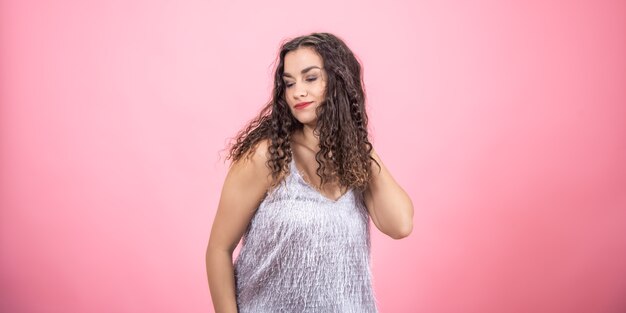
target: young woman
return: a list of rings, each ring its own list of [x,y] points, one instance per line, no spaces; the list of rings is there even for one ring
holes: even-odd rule
[[[217,313],[238,312],[377,312],[370,268],[370,243],[369,218],[382,233],[396,239],[407,237],[412,230],[413,206],[409,197],[393,178],[369,142],[361,66],[351,51],[341,39],[329,33],[313,33],[282,44],[274,79],[273,97],[254,121],[238,134],[228,157],[232,162],[224,183],[206,254],[207,275],[213,304]],[[242,248],[233,265],[232,253],[242,237]]]

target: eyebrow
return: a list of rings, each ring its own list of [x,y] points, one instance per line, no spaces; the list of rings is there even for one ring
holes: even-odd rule
[[[314,68],[322,69],[320,67],[316,66],[309,66],[301,71],[301,74],[304,74]],[[293,78],[293,76],[291,74],[287,73],[283,73],[282,76],[285,77],[289,77]]]

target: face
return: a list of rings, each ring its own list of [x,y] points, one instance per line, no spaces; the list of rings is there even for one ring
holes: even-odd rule
[[[317,120],[316,109],[320,106],[324,99],[326,86],[326,73],[323,67],[323,60],[312,47],[301,47],[296,50],[288,52],[285,56],[284,61],[284,67],[283,80],[285,84],[285,99],[293,116],[300,122],[312,126],[316,124]]]

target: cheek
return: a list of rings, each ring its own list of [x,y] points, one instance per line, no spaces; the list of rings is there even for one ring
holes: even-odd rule
[[[324,83],[322,83],[320,87],[320,93],[323,97],[325,95],[326,91],[326,84]]]
[[[290,103],[290,100],[289,93],[286,89],[283,93],[282,97],[285,102]]]

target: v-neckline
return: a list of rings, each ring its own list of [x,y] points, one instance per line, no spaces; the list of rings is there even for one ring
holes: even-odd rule
[[[332,203],[337,203],[347,196],[348,194],[352,192],[353,188],[348,188],[348,190],[336,199],[334,200],[328,197],[323,194],[316,188],[312,186],[305,180],[304,179],[296,165],[295,159],[292,156],[292,159],[290,163],[293,171],[300,179],[304,185],[305,185],[319,196],[327,201],[331,202]]]

